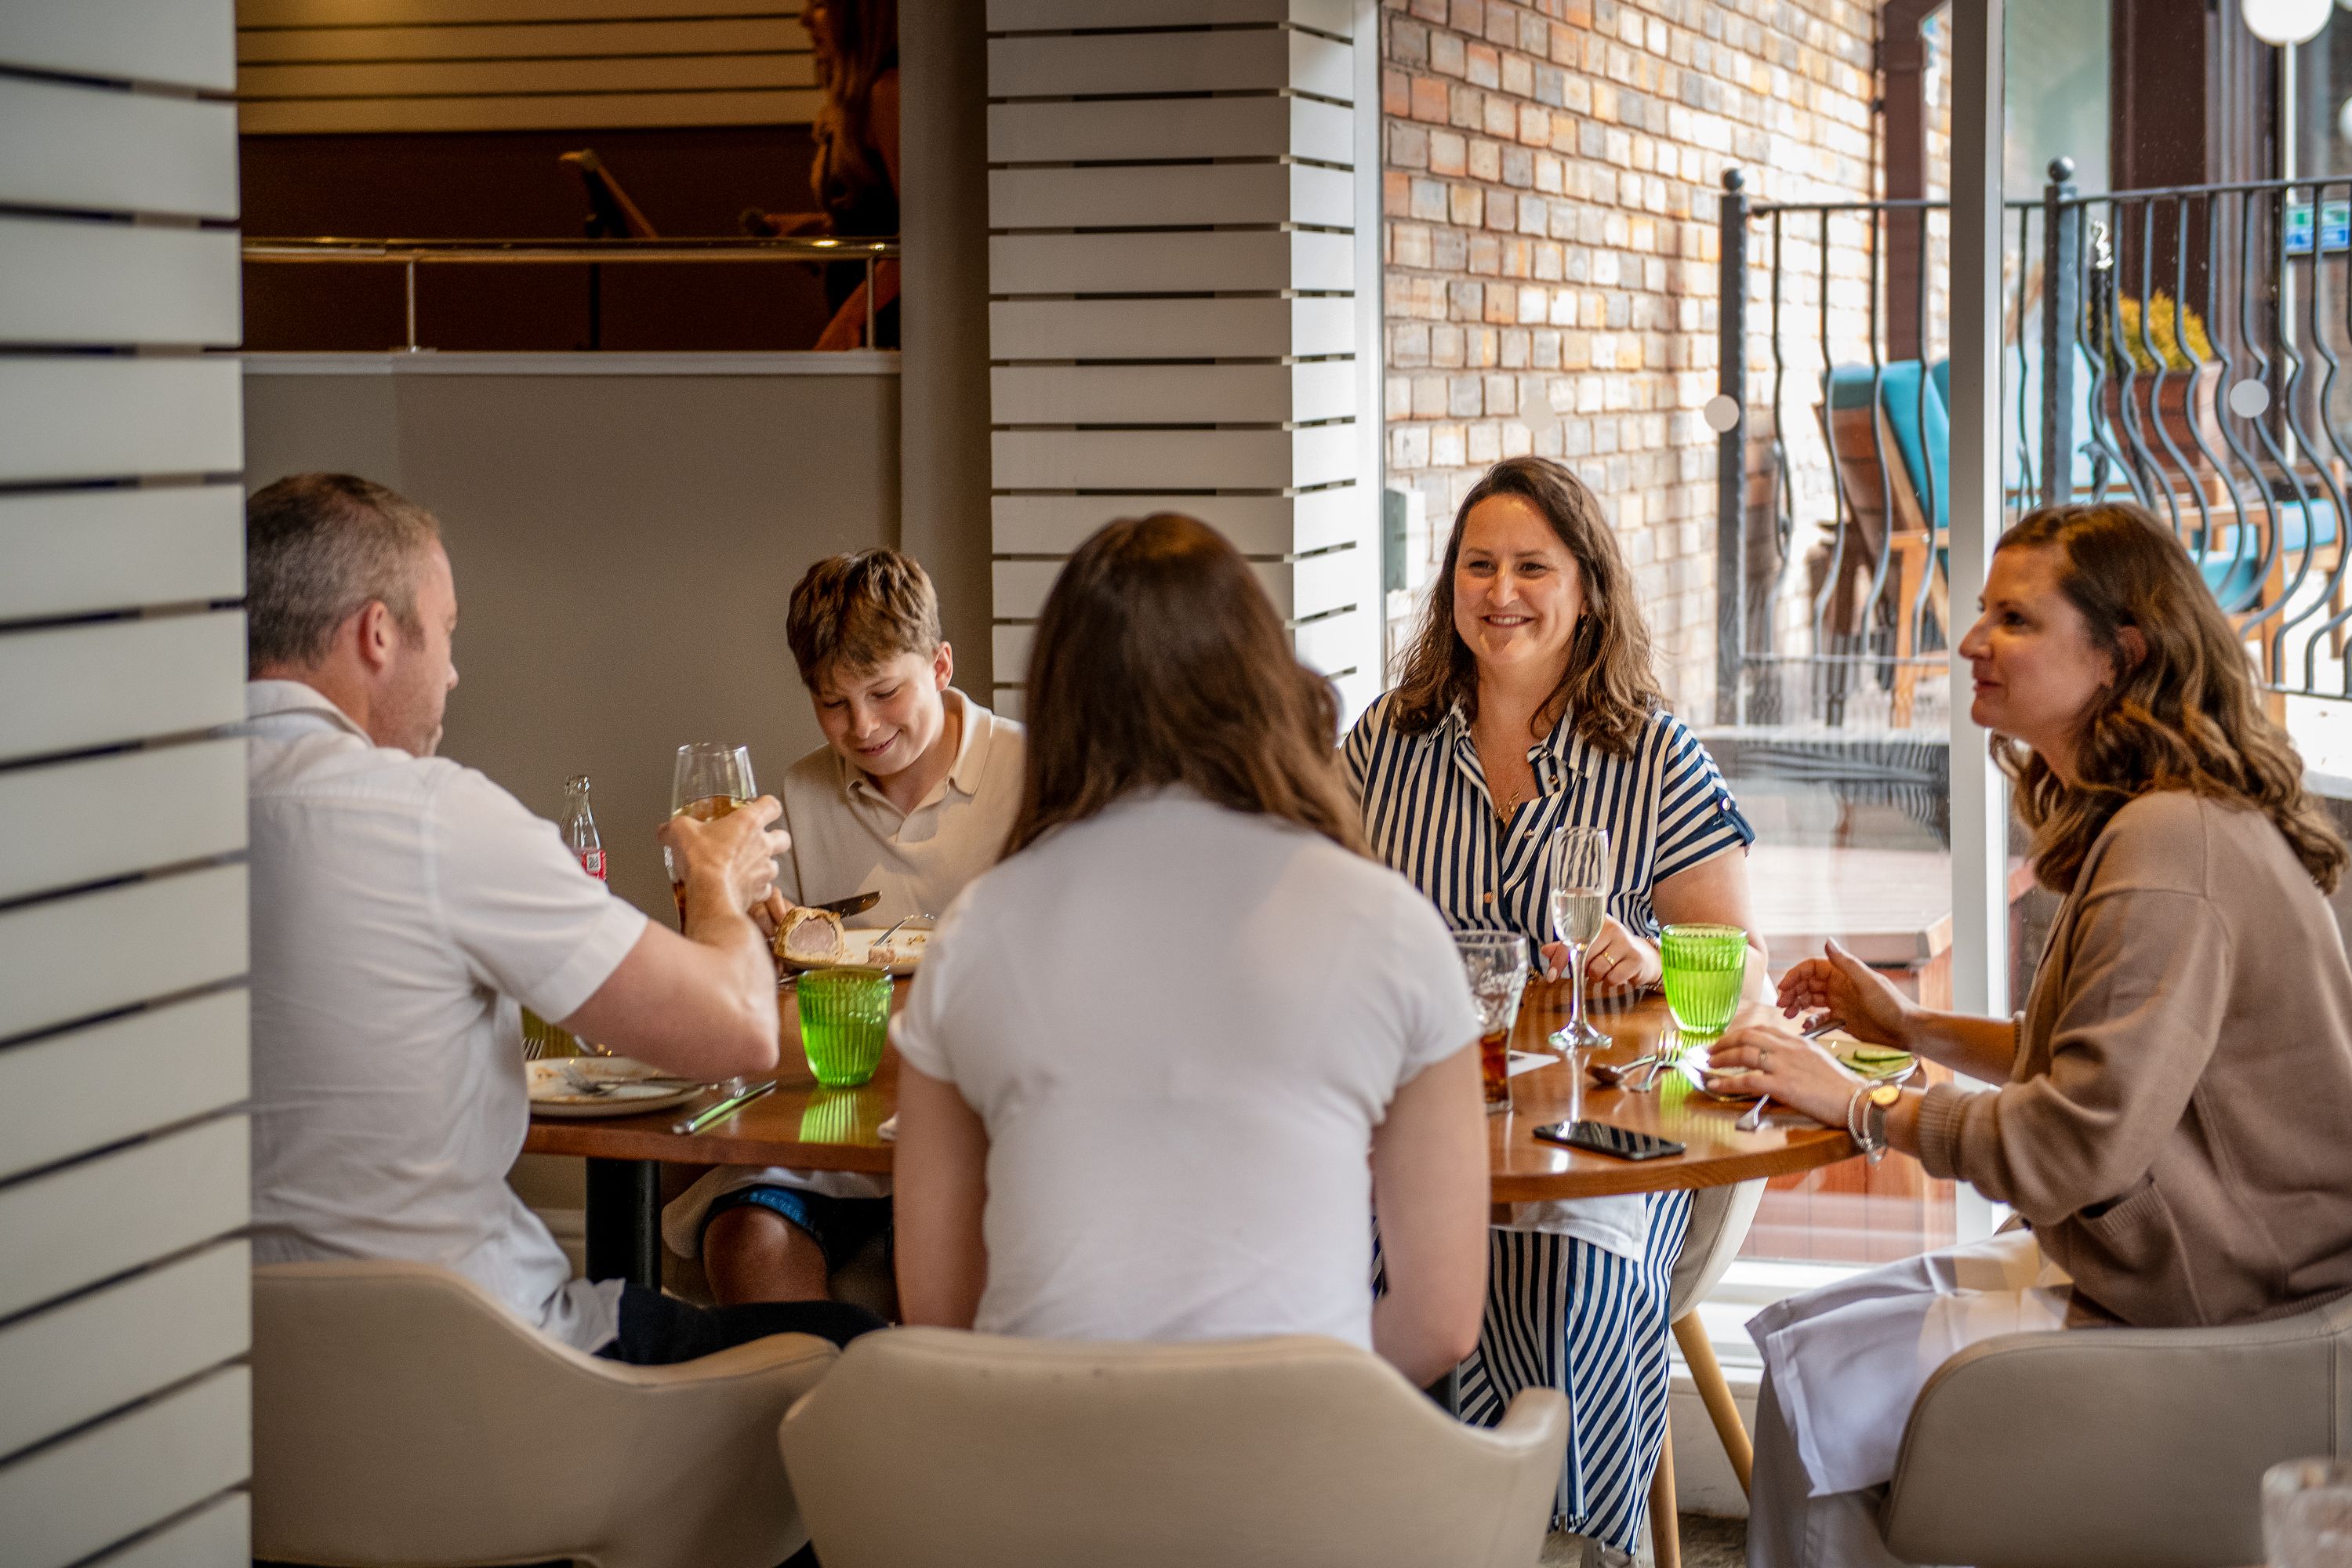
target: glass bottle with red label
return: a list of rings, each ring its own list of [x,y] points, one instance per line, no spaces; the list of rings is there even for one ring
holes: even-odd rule
[[[584,773],[567,780],[565,810],[560,825],[564,842],[579,858],[585,872],[602,881],[608,880],[606,859],[589,804],[590,780]]]

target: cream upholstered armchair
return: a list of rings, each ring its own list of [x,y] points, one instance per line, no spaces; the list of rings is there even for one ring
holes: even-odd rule
[[[595,1358],[554,1342],[517,1321],[475,1284],[443,1268],[399,1262],[360,1261],[268,1266],[254,1270],[253,1548],[257,1557],[303,1563],[429,1568],[570,1558],[602,1568],[772,1568],[807,1541],[773,1438],[783,1412],[835,1364],[836,1347],[808,1335],[780,1335],[676,1366],[637,1368]]]
[[[2267,1466],[2287,1458],[2352,1454],[2352,1296],[2293,1318],[2211,1330],[2095,1330],[2002,1336],[1964,1349],[1932,1375],[1913,1410],[1880,1523],[1890,1550],[1906,1562],[1999,1568],[2218,1568],[2263,1562],[2258,1482]]]
[[[1461,1426],[1376,1356],[1328,1339],[1299,1337],[1170,1345],[1056,1342],[917,1328],[875,1332],[851,1344],[835,1373],[785,1416],[780,1444],[826,1568],[894,1568],[953,1563],[961,1568],[1033,1568],[1033,1564],[1118,1563],[1122,1568],[1317,1568],[1528,1567],[1540,1552],[1566,1443],[1568,1408],[1556,1391],[1522,1392],[1493,1431]]]

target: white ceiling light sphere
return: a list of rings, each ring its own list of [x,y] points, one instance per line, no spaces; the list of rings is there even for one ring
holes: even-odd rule
[[[2338,110],[2336,122],[2339,136],[2348,142],[2352,142],[2352,98],[2347,98]],[[2352,0],[2343,0],[2343,3],[2352,4]]]
[[[2300,44],[2317,35],[2326,25],[2332,7],[2329,0],[2242,0],[2242,14],[2249,29],[2266,43],[2282,46]]]

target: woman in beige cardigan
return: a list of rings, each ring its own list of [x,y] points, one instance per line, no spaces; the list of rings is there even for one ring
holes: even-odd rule
[[[2298,1312],[2352,1289],[2352,970],[2326,899],[2346,867],[2347,848],[2303,788],[2300,758],[2262,710],[2245,650],[2179,544],[2139,508],[2105,505],[2046,509],[2005,534],[1987,577],[1982,616],[1959,646],[1974,674],[1972,717],[1989,730],[2033,841],[2037,877],[2063,899],[2022,1016],[1997,1020],[1922,1009],[1840,949],[1791,968],[1780,986],[1783,1011],[1835,1022],[1858,1039],[1908,1049],[2000,1089],[1873,1089],[1821,1048],[1776,1026],[1736,1030],[1711,1055],[1717,1079],[1852,1131],[1874,1158],[1888,1146],[2011,1207],[2032,1227],[1867,1274],[1772,1308],[1750,1326],[1766,1361],[1748,1561],[1755,1568],[1890,1563],[1872,1522],[1913,1399],[1940,1360],[1973,1340],[2025,1328],[2215,1325]]]

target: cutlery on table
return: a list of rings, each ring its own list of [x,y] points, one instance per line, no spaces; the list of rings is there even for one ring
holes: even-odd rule
[[[902,929],[918,921],[925,922],[919,930],[929,931],[936,928],[937,917],[927,913],[919,913],[906,917],[884,931],[875,939],[873,946],[886,945]]]
[[[878,891],[868,891],[839,900],[806,906],[817,910],[833,913],[845,919],[863,912],[879,901],[881,896]]]
[[[1587,1071],[1599,1085],[1611,1088],[1620,1087],[1635,1070],[1656,1062],[1656,1053],[1653,1052],[1622,1064],[1587,1063]]]
[[[672,1132],[677,1135],[688,1135],[698,1131],[713,1122],[733,1113],[778,1088],[778,1080],[769,1080],[752,1086],[739,1094],[728,1097],[673,1124]]]
[[[560,1075],[566,1089],[574,1094],[591,1097],[608,1095],[625,1086],[646,1086],[670,1089],[697,1087],[705,1079],[654,1075],[623,1078],[584,1079],[572,1069],[566,1068]]]

